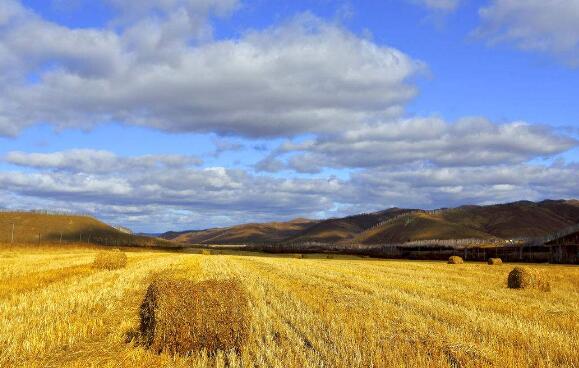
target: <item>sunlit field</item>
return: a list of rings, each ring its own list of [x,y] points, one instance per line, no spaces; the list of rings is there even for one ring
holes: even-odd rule
[[[452,265],[440,262],[385,260],[348,257],[304,257],[233,254],[213,255],[155,251],[125,251],[128,257],[126,268],[111,271],[92,268],[91,264],[99,249],[76,246],[67,248],[47,247],[5,247],[0,247],[0,367],[300,367],[548,367],[579,367],[579,268],[575,266],[528,265],[546,274],[553,289],[549,292],[534,290],[513,290],[506,287],[507,276],[513,265],[492,266],[480,263]],[[139,326],[139,307],[150,282],[160,275],[200,280],[238,278],[249,296],[250,332],[240,352],[220,352],[209,356],[204,351],[183,357],[156,353],[131,340]]]

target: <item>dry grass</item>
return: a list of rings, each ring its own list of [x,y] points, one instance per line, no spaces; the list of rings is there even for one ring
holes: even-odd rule
[[[111,270],[115,270],[125,268],[127,264],[127,255],[119,250],[114,251],[104,251],[100,252],[96,255],[92,265],[96,269]]]
[[[211,255],[214,253],[210,250],[202,250],[201,253],[203,255]]]
[[[140,332],[146,346],[159,353],[164,352],[185,355],[204,350],[213,355],[218,350],[226,351],[231,350],[240,351],[248,335],[250,326],[247,295],[239,281],[235,280],[208,280],[199,282],[183,279],[160,279],[155,281],[149,286],[140,309]]]
[[[0,283],[0,298],[6,297],[13,294],[18,293],[35,290],[46,286],[55,282],[61,281],[76,276],[83,275],[87,275],[92,271],[89,265],[80,265],[78,266],[71,266],[32,272],[24,275],[7,278]]]
[[[148,251],[126,253],[129,260],[126,268],[113,272],[70,273],[72,267],[90,264],[97,251],[87,248],[12,248],[8,250],[0,247],[0,285],[10,281],[6,298],[0,298],[0,367],[230,367],[234,368],[259,367],[354,367],[579,367],[577,344],[579,340],[579,267],[556,265],[524,265],[547,276],[553,287],[549,294],[533,288],[515,292],[504,285],[510,268],[490,267],[482,263],[470,262],[460,266],[461,273],[441,262],[395,261],[340,256],[332,260],[311,257],[304,261],[289,257],[225,255],[217,257]],[[166,278],[178,278],[196,281],[238,278],[251,304],[247,311],[251,326],[241,352],[218,350],[214,355],[200,350],[187,355],[160,354],[139,344],[127,343],[127,333],[140,330],[139,310],[147,289],[160,272]],[[51,274],[50,282],[34,288],[19,288],[14,280],[36,280],[43,271]],[[60,271],[65,277],[57,278]]]
[[[489,258],[487,262],[489,266],[490,265],[502,265],[503,263],[501,259],[499,258]]]
[[[463,259],[459,256],[451,256],[450,258],[449,256],[448,264],[462,264],[464,263]]]
[[[526,267],[515,267],[509,274],[507,280],[508,288],[519,289],[535,288],[543,291],[550,291],[551,289],[550,283],[547,281],[544,275],[536,270]]]

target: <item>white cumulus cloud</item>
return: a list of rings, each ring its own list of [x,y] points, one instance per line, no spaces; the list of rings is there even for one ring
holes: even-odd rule
[[[198,158],[193,156],[177,155],[168,154],[166,155],[147,155],[131,157],[127,157],[119,156],[109,151],[86,149],[75,149],[71,150],[49,153],[32,153],[17,151],[11,151],[5,156],[5,161],[12,164],[24,167],[72,172],[93,173],[127,172],[137,170],[151,170],[161,168],[185,168],[194,165],[199,165],[203,162]]]
[[[477,33],[487,38],[492,42],[510,42],[522,49],[550,53],[556,55],[572,65],[579,66],[579,2],[575,0],[553,0],[549,1],[541,0],[494,0],[487,6],[479,10],[482,24]]]
[[[338,26],[306,14],[286,23],[260,31],[248,31],[239,38],[193,43],[181,31],[169,36],[166,27],[176,25],[172,19],[146,18],[116,31],[112,29],[70,29],[47,21],[21,7],[18,12],[4,11],[6,20],[0,35],[0,72],[11,76],[0,89],[4,97],[0,102],[0,135],[14,135],[26,127],[42,122],[61,127],[91,127],[96,124],[117,121],[175,132],[211,132],[256,137],[271,137],[335,131],[401,114],[406,103],[416,95],[411,79],[424,68],[423,64],[395,49],[375,44]]]
[[[290,168],[297,171],[315,173],[326,167],[337,168],[363,168],[380,167],[421,162],[443,167],[462,166],[480,166],[524,162],[537,158],[554,156],[578,145],[578,141],[570,137],[556,133],[552,129],[523,122],[514,122],[506,124],[495,124],[483,118],[465,118],[453,123],[449,123],[439,118],[411,118],[398,121],[373,125],[346,131],[341,134],[328,136],[300,143],[287,142],[257,164],[257,168],[264,171],[278,171],[285,168]]]

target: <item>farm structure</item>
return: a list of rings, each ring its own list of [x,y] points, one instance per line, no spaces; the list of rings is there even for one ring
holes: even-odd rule
[[[578,254],[579,248],[579,231],[561,237],[553,240],[546,243],[546,246],[549,246],[551,255],[551,263],[570,263],[574,264],[578,263],[579,258]]]

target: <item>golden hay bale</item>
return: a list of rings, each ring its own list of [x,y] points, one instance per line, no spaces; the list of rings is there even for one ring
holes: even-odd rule
[[[209,280],[196,283],[190,280],[176,279],[159,279],[150,284],[140,308],[140,331],[144,344],[158,353],[164,352],[175,354],[185,355],[205,349],[208,353],[212,354],[219,350],[227,351],[233,349],[239,352],[247,337],[250,329],[250,319],[248,296],[238,280]]]
[[[126,267],[127,263],[127,258],[126,254],[120,251],[108,251],[106,252],[99,252],[96,256],[93,262],[92,267],[98,269],[113,270],[120,269]]]
[[[544,291],[550,291],[550,284],[544,277],[541,273],[536,270],[525,267],[515,267],[508,275],[507,283],[509,288],[518,289],[535,288]]]
[[[450,258],[449,256],[448,264],[462,264],[464,263],[463,259],[459,256],[451,256]]]
[[[204,255],[211,255],[214,253],[210,250],[202,250],[201,254]]]
[[[501,259],[499,258],[489,258],[487,263],[489,264],[487,265],[502,265],[503,263]]]

